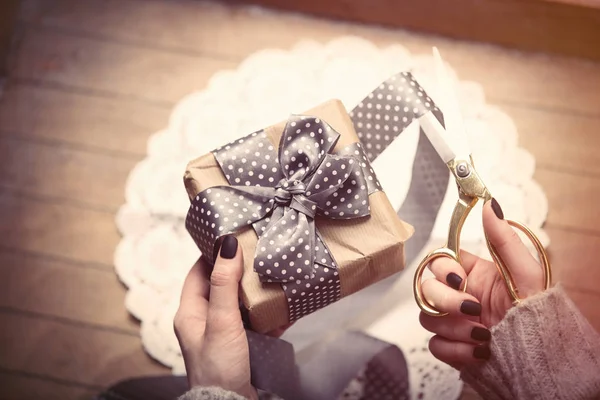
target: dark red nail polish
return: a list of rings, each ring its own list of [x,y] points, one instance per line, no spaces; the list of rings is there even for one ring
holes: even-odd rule
[[[491,201],[491,206],[494,212],[497,217],[498,218],[502,220],[504,219],[504,215],[501,207],[494,197]]]
[[[481,327],[474,327],[472,330],[471,334],[471,338],[474,340],[479,341],[489,341],[491,338],[491,333],[488,329]]]
[[[476,359],[485,360],[489,360],[491,353],[489,346],[486,344],[482,345],[479,345],[475,347],[473,353],[473,357]]]
[[[457,274],[452,272],[447,275],[446,280],[449,286],[456,290],[459,290],[462,282],[464,280]]]
[[[237,251],[238,243],[238,239],[234,236],[229,235],[224,238],[220,251],[220,257],[227,259],[231,259],[235,257]]]
[[[472,316],[480,316],[482,308],[480,303],[475,302],[470,300],[466,300],[462,302],[460,307],[460,311],[464,314]]]

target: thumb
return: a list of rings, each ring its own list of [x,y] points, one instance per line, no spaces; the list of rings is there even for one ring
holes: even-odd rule
[[[237,329],[238,325],[243,328],[239,307],[238,294],[239,282],[243,272],[243,257],[241,248],[238,245],[238,240],[233,236],[229,235],[224,238],[213,270],[210,276],[209,300],[206,331],[209,336],[211,333],[219,334],[232,329]]]
[[[517,233],[504,218],[502,209],[496,200],[492,199],[484,204],[483,211],[483,225],[486,235],[511,274],[519,291],[520,296],[524,298],[537,293],[543,289],[543,272],[540,265],[536,260],[522,241]]]

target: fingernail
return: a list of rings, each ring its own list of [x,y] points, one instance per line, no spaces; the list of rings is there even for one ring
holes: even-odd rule
[[[504,219],[504,215],[501,207],[494,197],[491,201],[491,206],[493,210],[497,217],[498,218],[502,220]]]
[[[462,282],[464,280],[457,274],[452,272],[448,274],[446,279],[449,286],[456,290],[459,290]]]
[[[464,314],[472,316],[479,316],[481,313],[481,308],[482,310],[481,304],[478,303],[473,301],[467,300],[466,300],[462,302],[460,307],[460,311]]]
[[[479,345],[474,348],[473,355],[474,358],[484,360],[489,360],[491,353],[490,349],[488,345]]]
[[[472,330],[471,334],[471,338],[474,340],[479,341],[489,341],[491,338],[491,333],[488,329],[481,327],[474,327]]]
[[[238,239],[234,236],[229,235],[224,238],[220,251],[220,257],[227,259],[231,259],[235,257],[237,251],[238,243]]]

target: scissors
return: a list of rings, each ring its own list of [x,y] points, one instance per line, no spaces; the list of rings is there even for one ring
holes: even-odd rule
[[[413,290],[416,301],[423,312],[432,316],[444,316],[448,314],[438,310],[425,299],[422,292],[422,276],[425,269],[434,259],[445,257],[453,259],[460,264],[460,236],[463,225],[470,212],[480,199],[486,202],[492,199],[490,192],[487,188],[474,167],[472,155],[469,148],[460,110],[450,79],[438,50],[434,46],[433,51],[435,69],[438,83],[441,90],[441,107],[443,112],[445,129],[431,111],[420,117],[420,123],[426,135],[440,157],[446,164],[454,177],[458,188],[458,200],[451,216],[447,241],[446,245],[431,252],[421,261],[415,273],[413,284]],[[519,222],[507,220],[510,226],[514,227],[524,233],[535,246],[543,269],[545,289],[549,288],[551,280],[551,269],[547,255],[541,242],[529,228]],[[516,305],[520,302],[517,288],[509,270],[485,234],[488,249],[498,270],[506,284],[508,292]],[[466,279],[462,291],[466,292],[467,284]]]

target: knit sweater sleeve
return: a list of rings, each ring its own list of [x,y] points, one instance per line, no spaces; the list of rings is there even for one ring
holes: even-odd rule
[[[215,386],[208,386],[204,387],[198,386],[192,388],[177,399],[178,400],[247,400],[246,398],[234,392]],[[279,397],[270,393],[259,389],[258,391],[259,400],[284,400]]]
[[[480,365],[471,365],[461,370],[461,378],[478,392],[483,398],[492,400],[523,399],[531,400],[538,399],[600,399],[600,336],[589,323],[569,298],[560,284],[551,289],[525,300],[517,306],[510,309],[504,319],[491,329],[492,335],[490,346],[492,355],[489,361]]]
[[[236,393],[214,386],[208,386],[206,387],[194,387],[184,394],[176,400],[246,400],[246,398]]]

